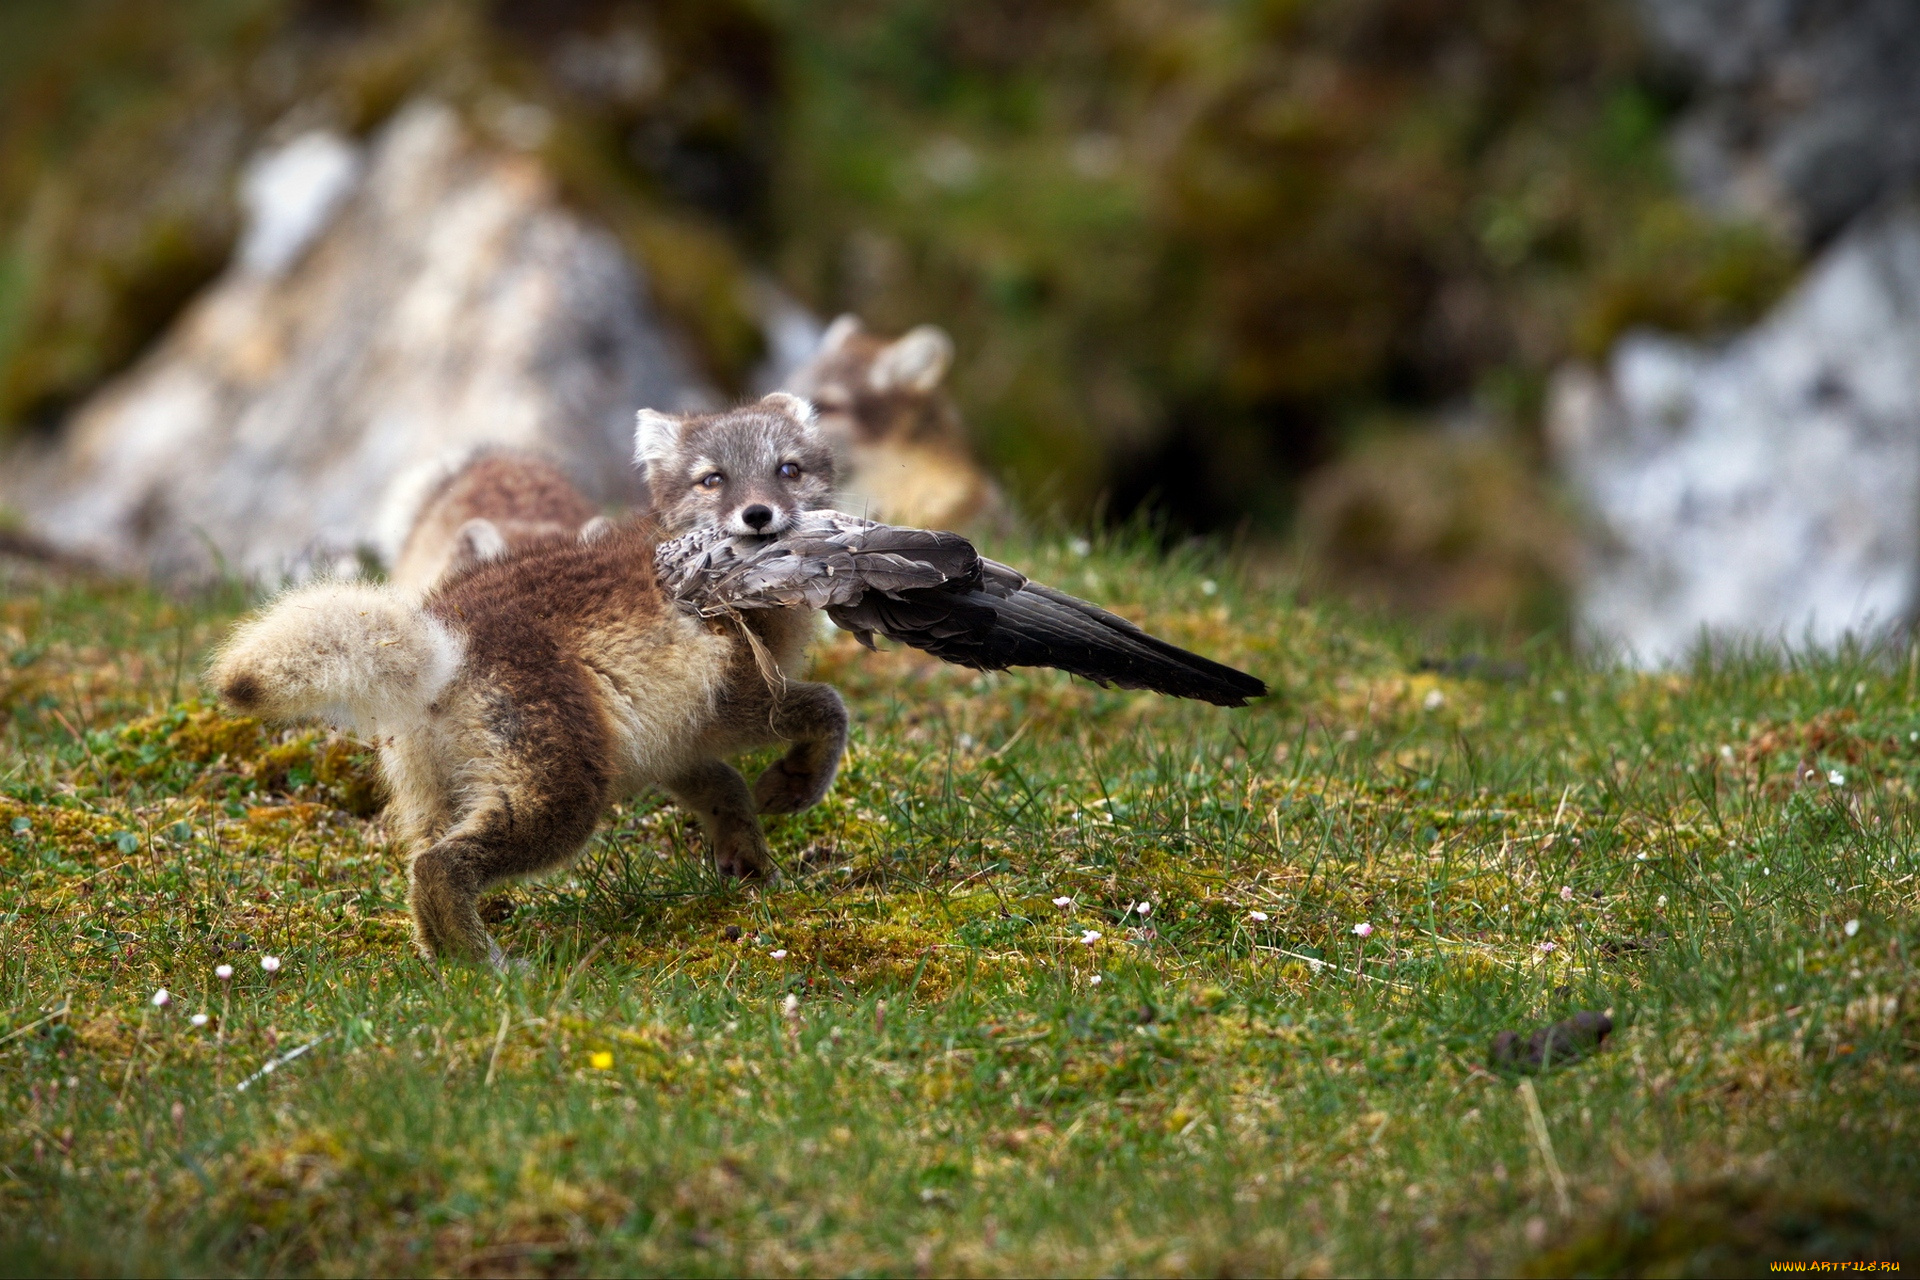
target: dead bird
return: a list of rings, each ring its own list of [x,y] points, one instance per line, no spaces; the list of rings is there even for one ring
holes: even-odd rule
[[[655,558],[661,580],[680,603],[706,616],[795,607],[819,610],[870,648],[877,633],[956,664],[984,671],[1034,665],[1060,669],[1104,685],[1141,689],[1238,708],[1268,692],[1261,680],[1158,639],[1123,618],[1029,579],[1010,567],[979,556],[970,542],[956,534],[884,525],[830,510],[799,514],[778,538],[740,538],[708,525],[661,545]]]

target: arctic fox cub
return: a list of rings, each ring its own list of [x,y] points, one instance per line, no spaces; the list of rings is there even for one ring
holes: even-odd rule
[[[479,897],[492,884],[561,866],[579,853],[609,803],[657,785],[700,817],[719,871],[730,876],[762,877],[771,865],[757,814],[794,812],[819,802],[834,778],[847,736],[847,713],[829,686],[795,680],[816,625],[813,609],[792,606],[703,619],[675,606],[655,575],[655,551],[662,539],[709,525],[736,535],[778,535],[802,512],[827,506],[833,490],[833,456],[806,401],[777,392],[739,410],[707,415],[640,414],[636,449],[654,499],[652,515],[616,525],[597,538],[547,538],[445,580],[423,598],[397,587],[327,582],[289,592],[236,630],[212,665],[212,686],[238,710],[278,719],[323,717],[377,744],[399,835],[410,844],[410,898],[416,942],[423,956],[503,959],[476,911]],[[774,743],[789,744],[786,754],[750,786],[725,758]]]

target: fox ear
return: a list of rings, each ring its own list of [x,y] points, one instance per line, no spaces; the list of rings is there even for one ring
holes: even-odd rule
[[[634,460],[637,465],[644,467],[657,460],[663,460],[671,454],[678,442],[681,422],[678,417],[651,409],[642,409],[637,413]]]
[[[814,358],[835,353],[862,330],[862,324],[858,317],[851,313],[844,313],[836,318],[824,331],[814,351]]]
[[[461,568],[501,558],[508,550],[504,536],[494,522],[483,517],[476,517],[464,522],[456,536],[452,566]]]
[[[784,414],[807,426],[811,426],[815,419],[815,408],[808,400],[784,391],[777,391],[767,394],[758,402],[761,406]]]
[[[881,392],[900,390],[922,393],[930,392],[938,386],[951,366],[954,352],[952,341],[944,331],[934,325],[923,325],[915,328],[884,348],[876,358],[868,373],[868,383],[873,390]]]

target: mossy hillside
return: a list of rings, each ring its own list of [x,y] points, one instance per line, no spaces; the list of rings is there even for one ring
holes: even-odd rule
[[[8,731],[0,765],[0,1079],[13,1119],[0,1134],[0,1185],[11,1265],[78,1269],[302,1272],[1345,1271],[1680,1270],[1900,1249],[1920,1184],[1908,1131],[1919,1091],[1913,817],[1920,740],[1907,655],[1733,656],[1667,676],[1579,666],[1542,645],[1496,682],[1419,670],[1428,653],[1404,630],[1317,606],[1210,553],[1034,543],[999,555],[1272,680],[1274,698],[1234,713],[1027,674],[984,676],[842,641],[821,648],[816,670],[846,690],[858,725],[847,768],[826,804],[769,828],[785,879],[757,893],[712,878],[686,816],[650,798],[618,807],[574,870],[500,894],[487,913],[521,971],[424,966],[408,947],[400,850],[317,771],[331,738],[232,720],[193,700],[202,655],[240,602],[169,603],[134,591],[11,575],[5,597]],[[1611,1009],[1617,1030],[1599,1054],[1532,1079],[1558,1184],[1514,1079],[1488,1068],[1488,1042],[1582,1009]],[[266,764],[288,745],[315,762],[311,775]]]
[[[794,96],[778,191],[782,274],[807,297],[897,328],[933,316],[954,329],[964,353],[956,386],[978,440],[1029,503],[1084,513],[1105,493],[1113,509],[1155,496],[1196,528],[1284,514],[1291,479],[1345,447],[1352,428],[1385,410],[1421,414],[1465,404],[1525,437],[1536,428],[1544,376],[1568,356],[1598,357],[1631,325],[1701,333],[1747,322],[1780,291],[1794,268],[1794,252],[1757,228],[1715,225],[1679,199],[1663,148],[1676,97],[1638,35],[1631,6],[1608,0],[1524,7],[1497,0],[1439,7],[1405,0],[1308,0],[1281,4],[1178,3],[1147,8],[1001,3],[786,6]]]
[[[411,94],[436,94],[501,146],[538,150],[570,201],[619,236],[716,380],[737,391],[762,352],[750,294],[757,262],[822,313],[853,308],[882,330],[938,321],[959,338],[955,393],[984,453],[1028,506],[1082,515],[1157,498],[1191,527],[1222,528],[1249,514],[1277,526],[1290,509],[1292,483],[1383,410],[1414,418],[1466,403],[1525,437],[1536,425],[1545,374],[1568,355],[1597,356],[1634,324],[1705,333],[1747,322],[1785,286],[1795,254],[1758,228],[1715,225],[1680,200],[1663,156],[1675,96],[1638,38],[1627,0],[1531,6],[1368,0],[1133,8],[912,0],[883,4],[297,4],[289,0],[199,0],[164,12],[127,0],[15,8],[0,17],[0,319],[0,430],[48,422],[139,353],[226,259],[237,227],[237,173],[259,145],[324,124],[364,137]]]

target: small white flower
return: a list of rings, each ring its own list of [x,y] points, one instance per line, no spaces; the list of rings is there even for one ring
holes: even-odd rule
[[[1091,985],[1100,985],[1102,981],[1102,976],[1096,974],[1091,977],[1090,982]]]
[[[1574,892],[1570,886],[1562,886],[1558,893],[1562,901],[1571,902],[1574,897]]]
[[[1201,582],[1200,587],[1202,594],[1210,597],[1216,594],[1218,590],[1218,585],[1213,579],[1205,579]]]
[[[1657,900],[1657,906],[1663,908],[1667,905],[1668,901],[1667,895],[1661,894]]]
[[[1827,779],[1830,785],[1837,786],[1845,786],[1846,778],[1843,772],[1837,769],[1828,772]]]
[[[1310,968],[1310,972],[1316,975],[1319,974],[1324,966],[1324,962],[1319,959],[1310,957],[1306,959]]]
[[[1089,929],[1083,931],[1080,939],[1083,944],[1090,946],[1100,940],[1102,936],[1100,932]]]
[[[1256,922],[1263,923],[1269,921],[1269,916],[1265,913],[1257,910],[1253,910],[1248,913],[1250,919]]]
[[[164,1009],[171,1003],[172,998],[171,994],[166,988],[162,987],[155,992],[151,998],[151,1002],[154,1007]]]
[[[1356,924],[1352,927],[1352,933],[1362,938],[1368,937],[1374,931],[1372,926],[1369,922],[1363,921]]]
[[[260,964],[262,969],[269,974],[277,972],[281,966],[281,961],[277,956],[267,955],[262,957]]]
[[[234,971],[232,965],[223,963],[215,967],[215,976],[222,981],[226,981],[231,979]]]
[[[1431,689],[1425,696],[1422,704],[1424,709],[1430,712],[1437,710],[1445,705],[1446,699],[1444,694],[1438,689]]]
[[[189,1019],[190,1023],[193,1027],[198,1028],[206,1026],[210,1020],[206,1013],[195,1013]]]
[[[769,952],[770,958],[777,960],[785,959],[788,955],[788,951],[784,949],[776,949]]]
[[[1855,937],[1859,931],[1860,923],[1859,919],[1850,919],[1844,926],[1844,932],[1847,937]]]
[[[1073,899],[1069,896],[1058,896],[1052,899],[1052,904],[1058,908],[1065,909],[1070,908],[1073,904]]]
[[[1134,907],[1134,911],[1141,916],[1144,917],[1150,914],[1152,909],[1151,904],[1145,901],[1141,901]]]
[[[1764,866],[1761,868],[1763,876],[1770,876],[1771,872],[1770,867]]]
[[[1076,537],[1069,540],[1068,548],[1076,557],[1085,557],[1090,554],[1092,548],[1090,542],[1086,538]]]

